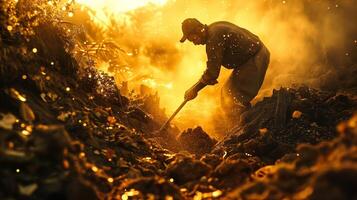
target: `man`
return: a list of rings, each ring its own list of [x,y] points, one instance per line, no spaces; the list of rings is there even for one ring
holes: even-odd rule
[[[188,18],[183,21],[182,26],[183,36],[179,42],[183,42],[187,39],[197,45],[206,45],[207,63],[207,68],[198,82],[185,92],[185,100],[191,100],[195,98],[200,90],[209,85],[213,85],[217,83],[217,79],[219,75],[221,66],[234,70],[222,88],[221,95],[222,106],[228,115],[235,115],[249,107],[250,107],[250,102],[257,94],[263,82],[270,58],[270,53],[258,37],[247,30],[228,22],[221,21],[208,25],[203,24],[194,18]]]

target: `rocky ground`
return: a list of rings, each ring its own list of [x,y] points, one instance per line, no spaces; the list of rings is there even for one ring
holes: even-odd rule
[[[200,127],[194,127],[180,133],[176,127],[170,127],[165,133],[155,134],[166,118],[158,108],[158,96],[143,96],[134,98],[128,98],[122,95],[116,85],[113,78],[97,70],[89,65],[85,67],[81,66],[68,50],[67,44],[57,26],[46,24],[35,29],[36,34],[26,39],[21,36],[1,34],[0,67],[0,167],[0,199],[226,199],[356,199],[357,171],[357,116],[353,115],[356,110],[357,101],[354,96],[317,90],[306,87],[282,88],[274,91],[272,96],[265,98],[243,114],[241,118],[229,132],[225,133],[226,137],[219,141],[213,139]]]

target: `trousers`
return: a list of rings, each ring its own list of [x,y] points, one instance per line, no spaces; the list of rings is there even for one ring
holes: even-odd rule
[[[250,106],[250,102],[257,94],[262,85],[270,60],[270,53],[264,44],[259,51],[251,58],[245,63],[233,70],[233,71],[223,86],[221,92],[221,103],[223,110],[228,111],[232,111],[233,108],[240,107],[245,107]]]

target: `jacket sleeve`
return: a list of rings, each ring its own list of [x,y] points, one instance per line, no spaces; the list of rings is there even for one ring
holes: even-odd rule
[[[224,41],[219,38],[219,36],[214,36],[206,45],[207,63],[207,67],[200,80],[200,82],[201,82],[207,85],[213,85],[217,83],[218,83],[217,79],[219,76],[220,70],[222,63],[223,54],[224,48]]]

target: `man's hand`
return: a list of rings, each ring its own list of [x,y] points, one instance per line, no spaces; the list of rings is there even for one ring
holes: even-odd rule
[[[197,97],[198,93],[198,90],[197,92],[196,88],[193,87],[193,88],[188,89],[185,93],[185,97],[184,95],[185,100],[189,101]]]

